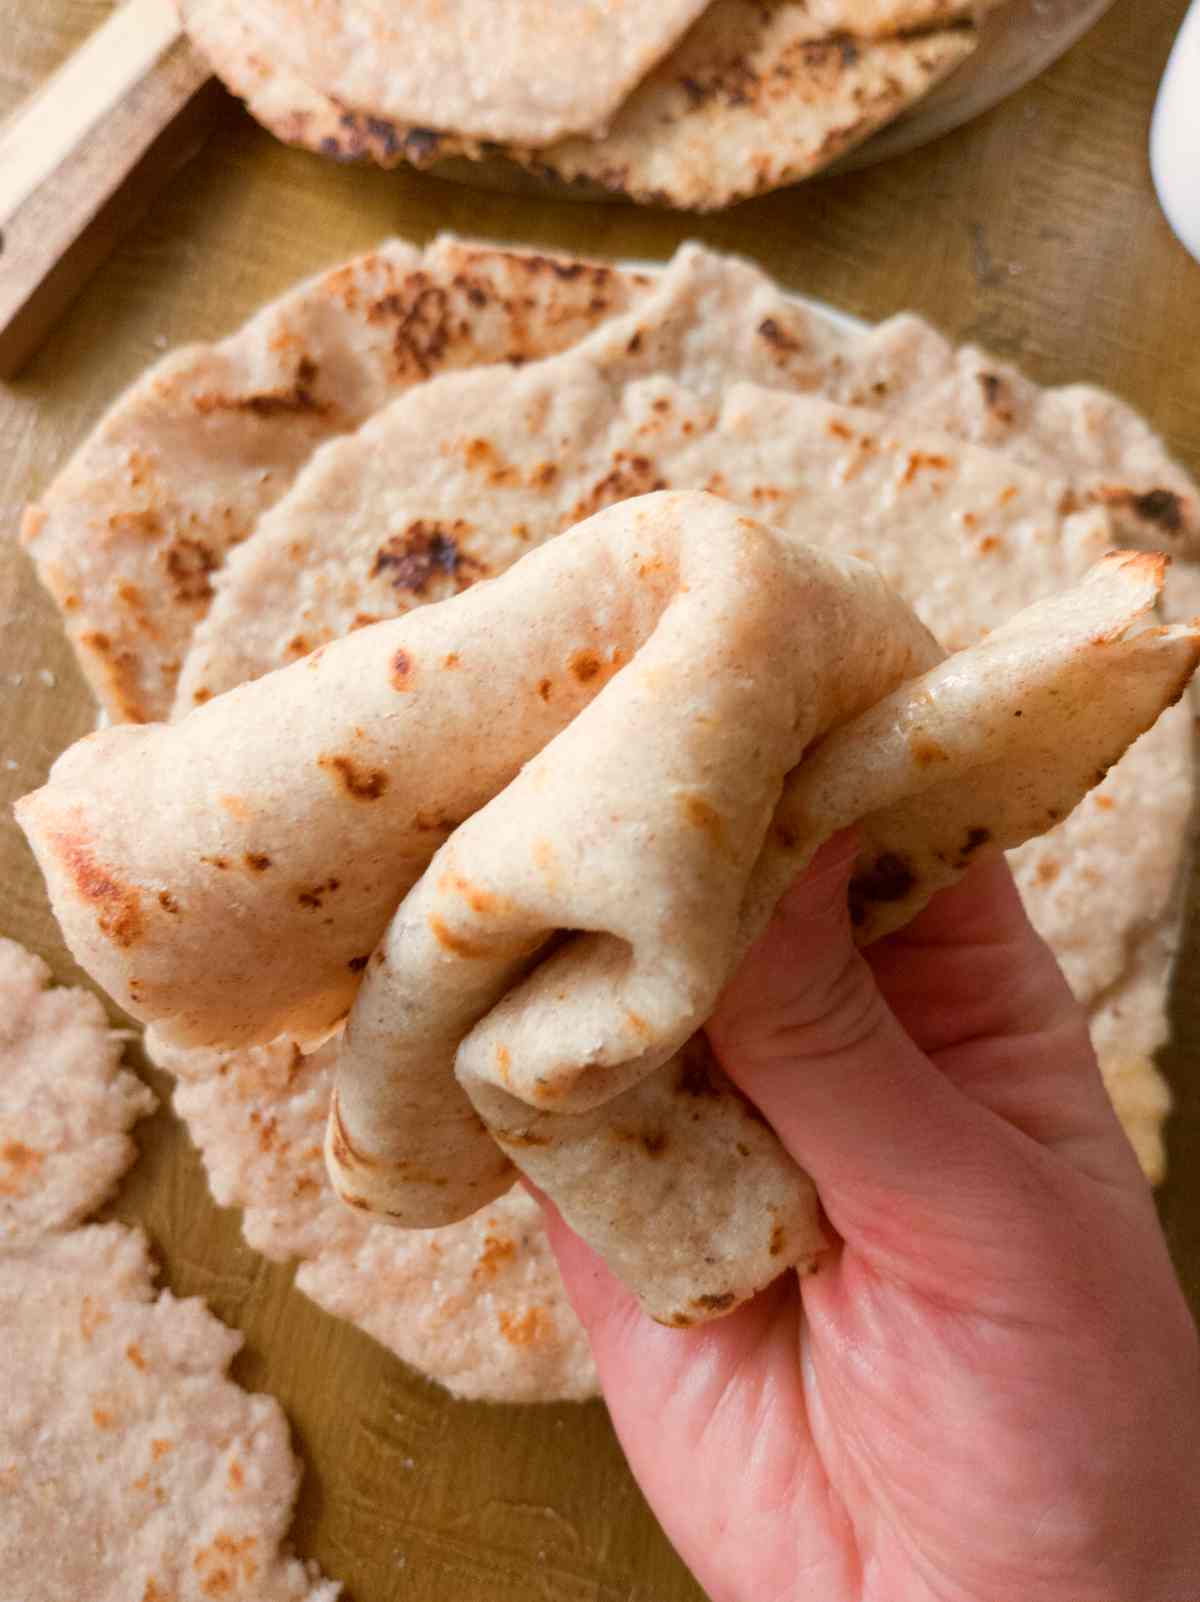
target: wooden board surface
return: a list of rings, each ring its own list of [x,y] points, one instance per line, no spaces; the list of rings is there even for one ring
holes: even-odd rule
[[[984,342],[1049,383],[1084,378],[1117,389],[1147,414],[1193,471],[1200,472],[1200,270],[1173,240],[1154,203],[1144,151],[1153,93],[1187,0],[1120,0],[1094,31],[1042,79],[968,129],[886,167],[789,191],[703,221],[616,206],[571,206],[476,192],[423,177],[338,167],[276,145],[230,104],[208,144],[95,278],[19,382],[0,391],[0,930],[44,953],[60,979],[79,979],[52,926],[33,866],[9,818],[8,802],[39,782],[57,751],[92,725],[94,712],[47,602],[12,539],[24,499],[41,490],[106,404],[169,345],[222,333],[297,278],[396,232],[421,243],[442,229],[603,255],[664,258],[686,237],[751,254],[788,285],[870,319],[912,306],[957,338]],[[694,1602],[699,1594],[640,1502],[600,1406],[515,1410],[453,1404],[359,1334],[321,1314],[290,1288],[290,1271],[265,1263],[240,1242],[237,1217],[210,1204],[196,1154],[165,1111],[140,1129],[141,1158],[113,1212],[148,1227],[173,1290],[206,1295],[217,1314],[247,1334],[236,1375],[284,1402],[307,1466],[296,1531],[297,1547],[344,1581],[352,1602]],[[1176,1040],[1166,1059],[1180,1105],[1170,1140],[1173,1177],[1162,1194],[1163,1215],[1194,1306],[1200,1310],[1200,955],[1194,922],[1175,998]],[[110,10],[107,0],[0,0],[0,117],[39,82]]]

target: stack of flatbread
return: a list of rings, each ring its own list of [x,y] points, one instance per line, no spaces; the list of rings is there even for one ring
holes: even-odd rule
[[[176,717],[365,625],[465,592],[463,604],[497,590],[473,588],[592,513],[651,490],[705,490],[786,536],[874,565],[948,650],[972,651],[1025,607],[1075,586],[1116,543],[1176,551],[1184,579],[1200,527],[1195,489],[1139,418],[1112,398],[1082,387],[1048,392],[976,351],[957,351],[912,317],[849,336],[786,296],[751,266],[688,247],[658,278],[439,241],[423,258],[395,245],[305,286],[220,346],[177,352],[119,403],[29,518],[26,535],[101,698],[116,719]],[[510,1191],[464,1222],[409,1235],[337,1206],[319,1168],[335,1045],[302,1059],[289,1042],[199,1049],[177,1032],[156,1049],[183,1082],[176,1102],[203,1148],[218,1200],[245,1205],[247,1235],[263,1251],[301,1257],[300,1286],[465,1394],[528,1397],[585,1393],[591,1371],[528,1201]],[[1167,1099],[1149,1059],[1166,1034],[1166,996],[1176,917],[1173,898],[1192,798],[1190,720],[1183,706],[1163,716],[1063,823],[1013,855],[1024,897],[1090,1013],[1107,1080],[1149,1172],[1161,1172],[1159,1129]],[[254,896],[272,877],[249,860],[272,852],[252,841],[223,868],[208,866],[217,898]],[[294,917],[341,919],[342,873],[306,871]],[[435,849],[455,850],[462,808],[427,808],[416,874]],[[333,1018],[351,999],[396,897],[365,944],[347,953]],[[115,982],[136,1011],[157,982],[135,962]],[[546,718],[580,681],[547,672]],[[334,765],[325,772],[369,793],[374,768]],[[115,879],[101,910],[118,933],[127,914]],[[593,648],[606,683],[617,631],[605,627]],[[263,1152],[253,1130],[268,1115],[285,1135]],[[234,787],[216,829],[245,827]],[[712,1064],[692,1059],[690,1083],[706,1083]]]
[[[922,98],[977,49],[981,18],[1004,0],[664,0],[652,5],[613,0],[328,0],[317,6],[294,0],[176,0],[189,33],[217,72],[263,123],[284,139],[341,158],[369,158],[385,166],[502,154],[538,174],[615,191],[642,202],[706,210],[815,174]]]

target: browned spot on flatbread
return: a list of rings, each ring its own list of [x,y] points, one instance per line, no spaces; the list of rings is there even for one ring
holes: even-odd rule
[[[201,540],[179,534],[163,552],[162,558],[176,601],[185,605],[202,603],[210,599],[213,593],[211,576],[220,564],[216,553]]]
[[[915,887],[917,879],[910,864],[899,853],[883,853],[869,868],[853,877],[849,887],[849,905],[852,922],[857,926],[865,921],[869,907],[874,903],[893,903],[903,900]]]
[[[921,471],[942,472],[949,470],[952,464],[949,458],[942,454],[917,451],[911,451],[908,456],[904,472],[900,481],[903,486],[913,485]]]
[[[379,324],[394,319],[393,350],[398,378],[428,377],[442,361],[454,334],[449,293],[443,285],[432,283],[425,272],[418,270],[406,276],[401,291],[391,293],[374,302],[368,313],[368,320]]]
[[[776,1224],[772,1230],[769,1246],[769,1254],[774,1257],[781,1254],[786,1243],[786,1232],[782,1225]]]
[[[731,849],[725,821],[721,814],[703,797],[695,794],[684,794],[678,801],[688,822],[703,833],[715,848],[727,854]]]
[[[562,524],[564,528],[581,521],[607,506],[641,495],[668,488],[667,480],[661,476],[655,463],[644,455],[617,450],[614,454],[610,471],[597,481],[587,493],[578,500]]]
[[[1183,503],[1180,496],[1166,489],[1156,489],[1140,494],[1128,493],[1124,498],[1138,518],[1151,523],[1167,534],[1177,535],[1184,525],[1184,512]]]
[[[101,1324],[108,1322],[110,1316],[106,1307],[91,1295],[85,1295],[81,1303],[80,1320],[80,1332],[85,1341],[90,1342]]]
[[[454,892],[461,896],[476,913],[483,914],[497,912],[502,906],[501,898],[494,893],[474,884],[461,874],[446,871],[438,881],[438,889],[444,892]]]
[[[267,853],[259,852],[246,852],[243,859],[246,866],[253,872],[262,873],[268,870],[272,865],[272,859]]]
[[[434,914],[429,918],[429,926],[439,944],[456,955],[468,959],[481,959],[495,955],[494,948],[489,944],[475,940],[451,930],[444,920]]]
[[[127,948],[135,945],[142,936],[144,926],[139,893],[132,885],[122,884],[113,874],[96,862],[83,838],[64,834],[52,834],[51,840],[79,895],[97,909],[97,927],[113,944]]]
[[[736,1299],[735,1293],[731,1292],[704,1294],[692,1300],[692,1306],[712,1312],[724,1311],[733,1306]]]
[[[919,767],[926,768],[938,762],[948,760],[948,754],[944,747],[931,737],[920,733],[916,733],[910,736],[909,747],[914,759]]]
[[[369,954],[365,955],[360,955],[349,959],[347,966],[349,970],[354,973],[361,973],[367,966],[369,959]]]
[[[324,899],[326,895],[337,891],[341,886],[341,881],[332,875],[327,881],[308,886],[301,885],[296,889],[295,896],[298,905],[309,910],[321,910],[324,904]]]
[[[545,1307],[535,1304],[519,1317],[502,1308],[497,1314],[502,1335],[510,1344],[520,1347],[536,1345],[553,1337],[555,1329],[553,1317]]]
[[[792,354],[803,348],[800,342],[774,318],[768,316],[758,325],[758,333],[767,344],[776,352],[782,355]]]
[[[982,391],[985,407],[998,421],[1007,424],[1015,420],[1009,387],[1006,382],[1000,375],[989,372],[982,372],[977,376]]]
[[[568,662],[569,671],[580,684],[588,684],[603,671],[603,664],[599,654],[589,648],[575,652]]]
[[[336,781],[347,795],[358,801],[368,802],[380,799],[388,788],[389,779],[386,771],[364,767],[347,755],[329,755],[318,757],[318,766],[334,775]]]
[[[44,1158],[42,1153],[20,1141],[12,1140],[0,1147],[0,1162],[10,1171],[9,1175],[0,1178],[0,1195],[17,1195],[40,1173]]]
[[[165,890],[158,893],[158,903],[162,909],[173,916],[177,916],[180,911],[179,903],[175,897]]]
[[[414,670],[414,664],[411,655],[402,649],[397,649],[391,657],[389,675],[391,686],[400,693],[411,689]]]
[[[461,519],[443,522],[430,519],[417,519],[401,532],[391,536],[377,550],[370,572],[371,577],[385,575],[396,593],[424,596],[434,582],[441,580],[450,591],[458,594],[488,573],[484,563],[464,549],[464,542],[473,531],[474,526]]]
[[[225,395],[218,393],[202,393],[193,397],[193,407],[201,416],[224,412],[245,412],[262,419],[271,419],[303,415],[326,416],[332,409],[332,405],[317,398],[313,387],[319,375],[318,365],[308,356],[303,356],[298,360],[292,384],[288,388],[241,395]]]
[[[475,1282],[485,1282],[494,1279],[503,1266],[514,1259],[516,1254],[516,1244],[512,1239],[488,1233],[484,1239],[483,1249],[472,1271],[472,1277]]]

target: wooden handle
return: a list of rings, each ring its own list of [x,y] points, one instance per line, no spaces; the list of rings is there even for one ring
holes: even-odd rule
[[[127,0],[0,131],[0,377],[12,377],[29,357],[101,261],[144,210],[157,189],[203,135],[219,97],[206,64],[189,45],[170,0]]]

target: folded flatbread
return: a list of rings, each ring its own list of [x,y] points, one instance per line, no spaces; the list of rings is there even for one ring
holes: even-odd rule
[[[337,1023],[355,997],[329,1145],[336,1176],[354,1205],[430,1225],[474,1211],[510,1185],[514,1156],[664,1321],[683,1323],[722,1312],[819,1248],[812,1187],[694,1045],[679,1057],[783,890],[829,832],[859,820],[865,839],[851,904],[864,939],[896,927],[983,850],[1009,848],[1061,819],[1188,683],[1200,646],[1195,630],[1137,627],[1158,596],[1162,559],[1118,553],[1065,596],[1035,606],[950,662],[910,611],[864,563],[825,556],[707,496],[665,494],[613,508],[532,554],[496,582],[368,630],[216,700],[175,726],[108,730],[75,746],[19,810],[75,953],[125,1005],[181,1045],[311,1037]]]

